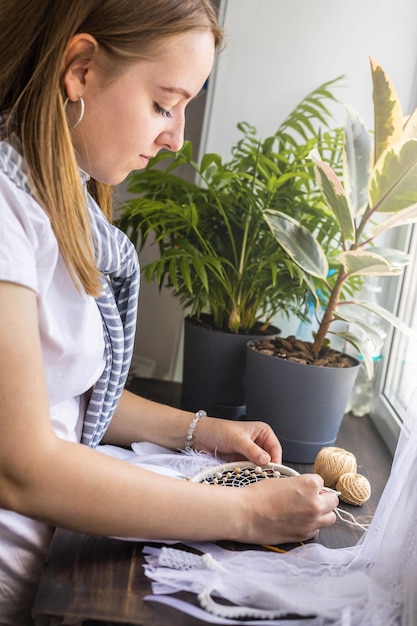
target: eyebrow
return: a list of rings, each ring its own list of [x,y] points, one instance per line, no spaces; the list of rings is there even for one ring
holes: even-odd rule
[[[165,86],[161,86],[160,89],[165,92],[169,93],[173,93],[181,95],[185,98],[187,99],[191,99],[193,97],[187,91],[181,88],[169,87]]]

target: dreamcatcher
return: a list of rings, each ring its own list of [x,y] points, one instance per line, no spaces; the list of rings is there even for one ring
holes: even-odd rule
[[[271,463],[265,466],[259,466],[246,460],[243,460],[211,466],[200,471],[189,479],[192,482],[199,482],[207,484],[219,485],[231,487],[243,487],[262,480],[269,479],[299,476],[297,471],[289,467],[279,464]]]

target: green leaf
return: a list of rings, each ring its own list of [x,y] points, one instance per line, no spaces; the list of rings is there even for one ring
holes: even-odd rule
[[[391,312],[385,308],[375,303],[371,303],[366,301],[358,300],[353,302],[356,305],[366,309],[378,315],[383,319],[406,335],[413,339],[417,339],[417,331],[411,328],[406,324],[399,318]]]
[[[173,286],[176,291],[178,291],[179,287],[177,277],[177,266],[176,259],[174,258],[169,259],[168,270],[169,279]],[[191,294],[192,292],[192,286],[188,285],[187,287]],[[161,284],[161,280],[163,275],[162,273],[159,278],[159,284]]]
[[[324,279],[328,276],[328,265],[326,257],[322,248],[311,233],[294,219],[278,211],[268,210],[264,212],[265,220],[279,244],[296,264],[303,270],[309,274]]]
[[[331,335],[332,334],[341,338],[345,341],[353,346],[362,357],[362,361],[365,365],[369,379],[372,379],[374,371],[374,365],[372,356],[367,351],[365,346],[367,342],[364,342],[363,337],[357,335],[348,331],[331,331]]]
[[[222,168],[222,160],[220,156],[220,155],[213,153],[209,153],[204,155],[201,161],[200,169],[200,173],[202,174],[207,171],[207,170],[212,164],[216,165],[219,169]]]
[[[410,206],[396,213],[378,224],[371,229],[371,234],[372,238],[374,238],[383,232],[391,228],[399,226],[413,223],[417,222],[417,202]]]
[[[200,258],[196,257],[195,256],[192,260],[193,266],[198,276],[207,292],[209,291],[209,287],[207,273],[204,263]]]
[[[373,87],[374,119],[374,126],[375,148],[374,163],[377,163],[382,153],[391,146],[401,141],[403,132],[403,117],[401,105],[394,87],[389,77],[384,70],[373,58],[370,58]]]
[[[190,162],[192,161],[192,151],[193,147],[191,141],[185,141],[180,151],[179,150],[176,154],[177,158],[180,154],[184,156],[187,161]]]
[[[404,267],[408,265],[410,261],[410,256],[404,251],[392,248],[385,247],[381,247],[373,246],[372,251],[373,253],[383,257],[389,264],[392,268],[396,268],[400,271],[402,271]]]
[[[187,256],[183,256],[180,260],[181,274],[184,281],[187,287],[191,294],[193,292],[192,281],[190,271],[189,258],[188,260]]]
[[[358,275],[394,275],[402,272],[396,267],[391,266],[389,262],[381,256],[372,252],[355,249],[357,250],[348,251],[341,253],[338,258],[342,264],[346,272],[349,276]]]
[[[417,138],[417,107],[405,120],[403,131],[403,139]]]
[[[396,213],[417,202],[417,139],[410,139],[389,148],[382,154],[371,175],[369,189],[369,203],[372,209],[381,213]]]
[[[387,333],[378,328],[376,328],[364,319],[360,317],[360,313],[361,309],[353,304],[346,304],[340,303],[340,307],[334,314],[335,319],[344,321],[350,324],[353,324],[361,330],[370,346],[368,350],[370,354],[380,353]]]
[[[355,242],[355,229],[353,216],[349,205],[347,201],[344,189],[339,179],[331,167],[319,159],[315,159],[314,154],[312,155],[319,177],[319,185],[328,206],[333,212],[339,223],[341,230],[343,241],[348,242]]]
[[[353,216],[362,214],[365,210],[368,203],[368,185],[371,172],[372,144],[370,135],[364,123],[358,114],[352,107],[345,105],[345,138],[343,171],[344,189],[350,205]]]

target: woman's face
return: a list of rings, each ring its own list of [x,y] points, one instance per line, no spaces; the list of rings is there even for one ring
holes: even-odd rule
[[[211,70],[214,58],[214,43],[212,34],[208,31],[192,31],[168,39],[153,60],[136,62],[127,65],[122,74],[110,81],[102,76],[96,65],[91,64],[84,75],[82,90],[85,106],[85,114],[80,124],[71,132],[79,166],[96,180],[110,184],[119,184],[131,171],[144,168],[150,158],[154,156],[163,148],[174,151],[181,148],[184,138],[185,107],[200,91]],[[72,117],[76,117],[80,104],[71,103]]]

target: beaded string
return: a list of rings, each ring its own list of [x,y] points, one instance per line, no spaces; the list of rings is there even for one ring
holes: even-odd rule
[[[202,417],[206,417],[207,415],[206,411],[202,410],[198,410],[195,415],[191,423],[186,436],[185,447],[185,451],[189,452],[189,451],[193,449],[193,445],[192,441],[193,439],[194,431],[199,421]]]

